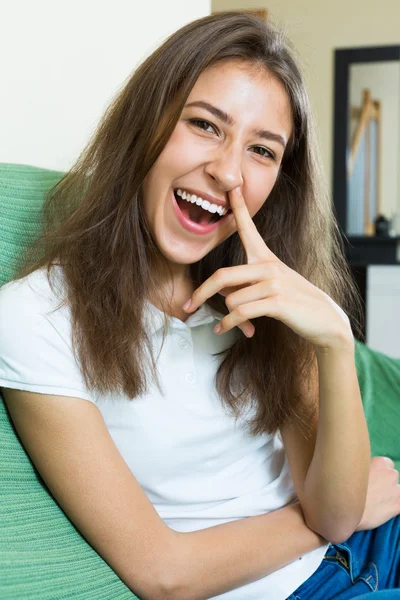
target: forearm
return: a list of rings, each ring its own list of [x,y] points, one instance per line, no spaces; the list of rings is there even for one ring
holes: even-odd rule
[[[306,500],[302,505],[307,524],[331,541],[342,541],[348,538],[355,530],[362,516],[366,500],[370,463],[370,441],[359,388],[354,357],[354,342],[340,350],[317,351],[317,356],[319,375],[319,418],[315,450],[305,478],[304,487],[304,495]]]
[[[262,578],[295,560],[304,554],[324,545],[327,541],[309,528],[306,524],[300,504],[296,503],[264,515],[246,518],[205,529],[188,533],[176,533],[176,549],[170,569],[170,583],[168,597],[177,600],[205,600]]]

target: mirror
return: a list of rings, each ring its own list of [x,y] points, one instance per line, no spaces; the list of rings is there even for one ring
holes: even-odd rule
[[[400,54],[400,46],[338,49],[335,53],[335,90],[333,196],[339,223],[345,235],[350,237],[365,236],[376,237],[379,226],[377,222],[386,220],[387,235],[394,237],[400,235]]]
[[[392,227],[396,228],[397,217],[400,211],[399,169],[400,159],[400,61],[384,61],[378,62],[351,64],[349,72],[348,136],[347,145],[347,188],[348,192],[347,213],[347,235],[375,235],[375,221],[378,215],[382,215],[390,221]]]

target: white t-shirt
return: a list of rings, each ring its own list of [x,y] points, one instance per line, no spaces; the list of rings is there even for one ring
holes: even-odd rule
[[[160,516],[168,526],[177,531],[188,532],[251,516],[260,515],[294,502],[297,498],[280,434],[251,437],[243,428],[243,419],[236,422],[224,409],[215,389],[215,375],[221,357],[211,355],[230,346],[236,335],[242,335],[238,328],[220,336],[213,333],[213,328],[222,315],[204,304],[184,322],[170,316],[167,338],[157,363],[164,397],[159,391],[155,383],[150,385],[149,393],[131,400],[122,396],[97,396],[88,391],[72,351],[69,306],[53,311],[63,298],[52,294],[45,270],[41,269],[20,280],[7,283],[0,288],[0,386],[47,394],[77,397],[96,404],[119,451]],[[218,600],[284,600],[318,569],[329,543],[263,578],[218,596]],[[161,344],[162,312],[148,302],[146,313],[157,357]],[[61,267],[57,267],[57,273],[62,277]]]

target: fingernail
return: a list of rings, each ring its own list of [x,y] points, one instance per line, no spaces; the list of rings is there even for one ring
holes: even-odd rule
[[[183,306],[182,308],[185,310],[186,310],[190,307],[191,303],[191,297]]]

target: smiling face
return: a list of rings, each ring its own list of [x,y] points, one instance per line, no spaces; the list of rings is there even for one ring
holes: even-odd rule
[[[239,185],[251,217],[255,215],[267,199],[278,177],[284,150],[292,132],[292,119],[290,102],[282,83],[269,73],[248,63],[230,60],[217,63],[202,72],[192,90],[173,132],[166,145],[146,177],[143,186],[143,200],[146,217],[160,251],[169,261],[177,280],[184,280],[188,265],[198,261],[237,230],[232,211],[210,233],[202,234],[188,230],[179,219],[174,201],[174,190],[193,192],[202,197],[211,196],[229,207],[229,191]],[[188,206],[182,199],[181,204]]]

